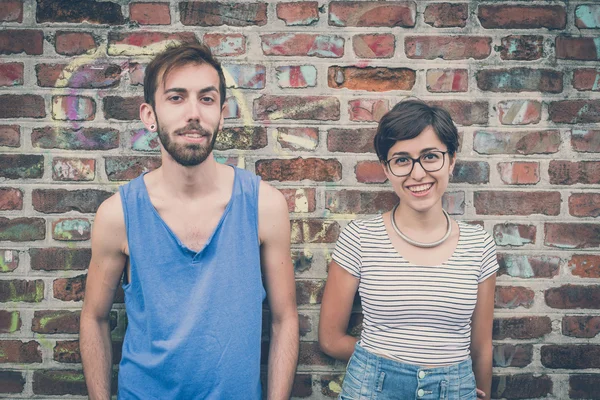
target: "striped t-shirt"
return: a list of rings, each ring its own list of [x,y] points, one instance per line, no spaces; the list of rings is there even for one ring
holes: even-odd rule
[[[359,290],[363,311],[363,329],[361,335],[361,346],[371,352],[400,362],[418,365],[448,365],[463,361],[469,357],[471,318],[477,299],[478,285],[498,270],[494,240],[482,227],[457,222],[460,229],[459,240],[454,252],[447,261],[438,266],[426,266],[414,265],[402,257],[393,246],[386,231],[382,215],[370,219],[353,221],[344,229],[337,242],[333,258],[338,264],[359,280]]]

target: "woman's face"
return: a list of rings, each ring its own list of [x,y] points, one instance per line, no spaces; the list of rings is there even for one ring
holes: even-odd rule
[[[432,127],[428,126],[415,138],[407,140],[397,141],[388,152],[387,159],[391,160],[388,166],[384,166],[384,171],[400,201],[402,207],[406,206],[420,212],[425,212],[439,203],[447,187],[455,162],[455,157],[451,158],[448,153],[442,154],[438,152],[447,152],[447,147],[438,137]],[[396,172],[401,171],[408,166],[408,170],[412,164],[412,171],[408,175],[400,177],[391,173],[390,167]],[[439,157],[443,159],[443,165],[438,171],[428,172],[417,162],[413,163],[412,159],[420,159],[425,168],[432,170],[438,167],[440,162]]]

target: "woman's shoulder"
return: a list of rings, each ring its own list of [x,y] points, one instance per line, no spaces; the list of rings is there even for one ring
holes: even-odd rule
[[[384,228],[384,224],[383,222],[382,215],[379,214],[371,217],[361,218],[355,219],[349,222],[348,226],[352,226],[355,229],[363,231],[371,231],[369,230]]]

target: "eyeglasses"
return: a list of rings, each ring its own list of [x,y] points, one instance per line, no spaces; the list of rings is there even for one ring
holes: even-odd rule
[[[397,177],[402,177],[410,175],[416,163],[419,163],[425,172],[434,172],[440,170],[444,165],[445,159],[444,155],[448,153],[448,151],[443,152],[443,151],[434,150],[423,154],[417,159],[406,156],[397,156],[385,161],[390,172]]]

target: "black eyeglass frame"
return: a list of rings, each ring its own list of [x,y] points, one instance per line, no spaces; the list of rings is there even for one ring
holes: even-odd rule
[[[412,172],[416,163],[418,163],[424,171],[429,172],[435,172],[440,170],[444,167],[445,163],[445,155],[449,153],[449,151],[431,150],[417,158],[416,159],[411,157],[405,156],[399,156],[393,157],[385,161],[386,166],[392,175],[399,177],[404,177],[410,175]],[[395,174],[390,166],[390,162],[395,159],[400,158],[399,157],[409,158],[412,162],[411,170],[407,173],[402,175]],[[433,153],[442,153],[442,163],[440,167],[436,169],[432,170],[427,169],[421,162],[421,157]]]

